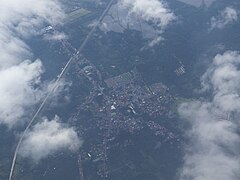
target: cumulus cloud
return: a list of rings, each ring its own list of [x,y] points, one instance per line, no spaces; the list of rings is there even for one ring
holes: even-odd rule
[[[55,0],[43,0],[39,1],[31,0],[27,0],[20,2],[17,0],[1,0],[0,3],[0,77],[0,97],[1,95],[0,104],[0,123],[12,126],[17,122],[19,122],[24,114],[26,107],[30,107],[39,100],[42,93],[40,89],[36,88],[39,84],[41,75],[43,71],[42,63],[38,60],[34,61],[30,61],[32,55],[30,47],[25,42],[26,39],[31,37],[37,33],[41,27],[47,23],[52,25],[59,23],[64,16],[60,6]]]
[[[122,0],[121,3],[121,5],[128,8],[130,14],[135,14],[143,19],[147,21],[150,21],[154,23],[160,27],[164,29],[165,27],[175,19],[175,15],[168,9],[167,5],[162,2],[164,1],[154,0]]]
[[[41,91],[33,87],[38,84],[39,84],[40,80],[40,76],[42,72],[42,63],[38,60],[34,62],[26,61],[21,63],[2,70],[0,72],[0,96],[1,94],[0,103],[0,122],[10,125],[14,124],[18,118],[23,116],[25,107],[28,107],[36,103],[36,102],[41,96]]]
[[[20,4],[18,0],[2,0],[0,3],[0,20],[1,30],[4,30],[8,32],[12,32],[12,34],[23,36],[28,36],[32,34],[37,32],[39,27],[40,26],[46,22],[54,25],[55,24],[59,23],[59,21],[63,19],[63,13],[60,6],[57,2],[56,0],[43,0],[39,1],[29,0],[25,0],[22,4],[21,2]]]
[[[124,32],[124,30],[128,29],[140,31],[142,32],[143,37],[150,40],[149,47],[153,46],[157,44],[163,40],[161,34],[166,30],[167,26],[171,24],[177,18],[174,14],[170,9],[167,4],[161,0],[121,0],[109,10],[108,16],[105,17],[102,24],[100,28],[106,32],[110,31],[119,32]]]
[[[61,150],[68,150],[74,152],[78,150],[81,144],[81,141],[80,141],[76,132],[73,128],[69,127],[64,124],[59,122],[59,118],[60,117],[56,116],[53,120],[49,121],[48,119],[45,119],[41,122],[33,126],[32,130],[31,130],[27,133],[25,138],[22,143],[19,153],[22,157],[26,158],[30,158],[36,162],[37,162],[46,157],[50,155],[52,155],[60,151]]]
[[[186,149],[186,154],[184,158],[184,165],[181,172],[181,180],[218,180],[220,179],[235,180],[239,179],[240,161],[239,147],[240,143],[240,139],[238,131],[239,119],[237,118],[240,111],[240,99],[239,95],[240,81],[240,72],[239,68],[240,62],[240,56],[239,52],[233,51],[228,51],[223,54],[220,54],[215,57],[212,64],[203,76],[202,79],[202,83],[203,89],[212,93],[211,100],[194,101],[182,104],[179,108],[180,115],[190,123],[192,127],[190,131],[187,133],[192,142]]]
[[[221,29],[225,27],[226,25],[231,24],[238,21],[238,14],[237,10],[233,9],[235,8],[230,7],[226,7],[223,11],[221,11],[219,16],[217,17],[212,17],[210,23],[210,27],[211,25],[210,29],[212,30],[216,28]]]

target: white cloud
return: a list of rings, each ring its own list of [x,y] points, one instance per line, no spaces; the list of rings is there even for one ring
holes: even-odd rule
[[[234,51],[228,51],[221,55],[217,55],[214,59],[212,65],[203,76],[202,79],[202,84],[204,89],[209,89],[209,88],[213,89],[214,98],[213,99],[213,103],[221,109],[225,111],[233,111],[238,110],[238,109],[240,102],[239,96],[240,84],[240,72],[238,68],[238,66],[240,63],[240,56],[238,52]]]
[[[152,47],[158,44],[162,41],[164,40],[164,38],[160,36],[159,36],[154,39],[149,43],[149,47]]]
[[[113,31],[119,33],[123,33],[127,29],[135,30],[141,32],[143,37],[151,41],[149,44],[150,47],[155,45],[164,39],[160,36],[172,22],[173,23],[176,17],[172,11],[168,8],[167,4],[161,0],[121,0],[115,5],[113,5],[108,14],[104,19],[101,28],[104,32]]]
[[[164,1],[154,0],[122,0],[121,2],[122,6],[126,7],[130,9],[129,11],[130,15],[131,13],[135,14],[143,19],[147,21],[150,21],[154,23],[163,29],[170,23],[175,19],[175,15],[168,9],[167,5],[162,2]]]
[[[29,0],[25,0],[21,3],[20,4],[18,0],[1,0],[0,3],[0,19],[1,31],[3,27],[5,30],[10,31],[16,34],[28,36],[30,34],[34,33],[38,31],[39,26],[46,22],[50,23],[51,24],[57,24],[63,17],[63,13],[60,6],[57,2],[56,0],[43,0],[39,1]]]
[[[238,67],[240,64],[240,54],[235,51],[228,51],[221,55],[220,54],[215,57],[212,64],[203,76],[202,81],[203,89],[212,92],[212,100],[200,101],[194,101],[182,104],[179,109],[180,115],[189,122],[192,126],[191,130],[187,132],[189,138],[191,139],[191,143],[186,150],[186,154],[184,158],[184,166],[183,166],[180,179],[185,180],[191,179],[192,180],[218,180],[220,179],[235,180],[239,179],[240,161],[239,147],[240,143],[240,138],[238,132],[238,124],[239,119],[232,114],[240,114],[240,99],[239,95],[240,81],[240,71]]]
[[[55,24],[59,23],[64,16],[60,6],[55,0],[40,0],[42,1],[28,0],[21,1],[15,0],[1,0],[0,3],[0,76],[1,74],[0,81],[0,123],[3,123],[9,126],[13,126],[15,123],[19,122],[24,114],[26,107],[30,107],[37,102],[42,94],[40,90],[36,88],[40,81],[40,77],[43,69],[40,60],[32,61],[29,60],[32,56],[31,50],[25,42],[24,39],[29,38],[38,32],[41,27],[46,23]]]
[[[238,14],[237,10],[233,9],[235,8],[230,7],[226,7],[223,11],[221,11],[219,16],[217,17],[212,17],[211,20],[210,25],[211,25],[210,29],[212,30],[216,28],[221,29],[225,27],[226,25],[231,24],[238,21]]]
[[[49,121],[50,120],[45,119],[41,122],[37,124],[27,133],[25,138],[22,143],[19,153],[22,157],[26,158],[30,158],[37,162],[42,159],[48,157],[46,156],[52,155],[62,150],[68,150],[74,152],[78,150],[81,144],[81,142],[79,139],[77,134],[74,129],[66,126],[66,125],[59,122],[59,118],[56,116],[53,120]]]
[[[0,71],[0,96],[1,94],[0,103],[0,122],[10,125],[13,125],[17,119],[23,116],[25,108],[30,106],[36,103],[41,95],[41,91],[33,87],[38,84],[39,84],[40,80],[40,76],[42,72],[42,63],[38,60],[32,63],[29,61],[25,61],[17,65],[4,69]]]

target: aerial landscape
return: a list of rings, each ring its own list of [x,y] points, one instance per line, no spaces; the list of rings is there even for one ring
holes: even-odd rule
[[[41,0],[37,1],[31,0],[0,0],[0,150],[0,180],[240,180],[240,35],[240,0]]]

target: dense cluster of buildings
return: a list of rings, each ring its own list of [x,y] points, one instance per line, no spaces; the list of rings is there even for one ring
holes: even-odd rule
[[[82,158],[91,159],[93,163],[97,164],[98,174],[101,177],[107,177],[110,172],[108,168],[108,153],[112,147],[121,146],[115,139],[123,132],[130,134],[134,134],[146,128],[153,132],[154,135],[163,137],[166,141],[176,138],[172,132],[162,125],[160,119],[166,117],[169,112],[174,99],[175,98],[171,95],[167,86],[161,83],[157,83],[150,85],[146,84],[137,69],[122,74],[108,79],[103,79],[101,73],[96,66],[84,57],[80,57],[81,59],[77,64],[75,68],[77,76],[84,77],[91,85],[89,91],[89,95],[85,97],[85,101],[81,102],[75,115],[75,121],[81,121],[81,114],[89,114],[89,117],[93,123],[87,125],[81,124],[80,125],[81,132],[80,133],[83,137],[89,135],[92,130],[98,138],[94,143],[90,144],[85,151],[85,156]],[[126,145],[131,144],[130,140]]]

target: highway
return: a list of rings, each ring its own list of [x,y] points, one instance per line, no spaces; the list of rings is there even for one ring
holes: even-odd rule
[[[83,168],[82,163],[80,152],[78,156],[78,160],[79,172],[80,180],[84,180]]]
[[[83,42],[76,52],[75,52],[67,62],[61,72],[58,76],[53,86],[46,96],[43,100],[39,107],[35,113],[31,120],[28,124],[21,136],[17,144],[14,154],[12,162],[11,169],[9,175],[9,180],[12,180],[13,176],[13,174],[17,158],[20,147],[25,136],[29,130],[33,123],[41,112],[49,99],[56,91],[59,86],[59,83],[63,77],[67,72],[69,68],[74,61],[75,60],[77,60],[82,51],[92,36],[94,32],[98,26],[102,21],[109,10],[113,4],[115,0],[111,0],[108,4],[106,8],[98,20],[94,25],[90,32],[88,34]]]

